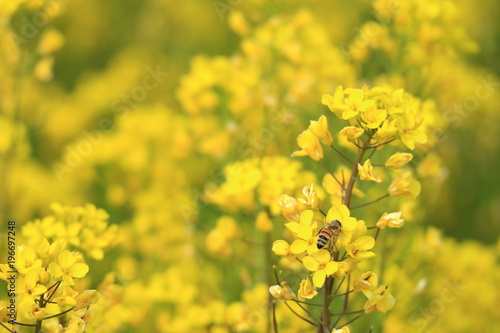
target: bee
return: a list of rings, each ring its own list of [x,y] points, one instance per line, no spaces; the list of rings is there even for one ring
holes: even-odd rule
[[[337,220],[333,220],[320,230],[318,234],[317,244],[317,248],[320,249],[324,248],[327,244],[331,241],[335,242],[339,235],[341,230],[341,223]]]

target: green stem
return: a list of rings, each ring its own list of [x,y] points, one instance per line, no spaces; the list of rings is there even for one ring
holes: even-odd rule
[[[278,333],[278,328],[276,316],[276,304],[273,300],[272,309],[272,315],[273,325],[274,333]]]
[[[351,175],[348,183],[345,190],[345,194],[343,202],[343,204],[349,208],[352,195],[352,193],[355,181],[358,174],[358,164],[362,161],[364,154],[371,139],[373,134],[369,134],[365,141],[363,142],[363,146],[360,146],[358,152],[356,159],[353,164],[353,167],[351,171]]]
[[[350,208],[351,210],[359,208],[372,204],[381,200],[388,197],[389,195],[389,193],[386,194],[372,201],[364,203],[365,204],[359,204],[361,205],[354,206]]]
[[[287,302],[286,300],[284,303],[290,310],[293,313],[298,317],[305,321],[314,326],[318,326],[318,324],[317,324],[306,318],[305,318],[299,314],[294,310],[293,310]]]

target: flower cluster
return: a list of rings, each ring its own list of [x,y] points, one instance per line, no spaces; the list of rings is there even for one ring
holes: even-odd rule
[[[0,300],[0,324],[23,333],[103,332],[144,331],[168,333],[201,332],[310,332],[312,326],[327,326],[324,332],[399,332],[488,331],[499,315],[497,310],[498,250],[493,246],[441,237],[435,228],[424,229],[421,223],[447,227],[447,234],[471,239],[482,236],[492,244],[497,238],[495,179],[498,157],[498,129],[500,101],[492,41],[500,32],[494,17],[495,0],[481,2],[440,0],[329,2],[279,1],[180,1],[175,10],[164,0],[135,1],[130,7],[112,2],[103,10],[101,1],[0,0],[0,220],[14,219],[18,222],[17,254],[19,326],[6,325],[8,301]],[[481,165],[482,172],[470,173],[470,165]],[[481,57],[469,58],[481,46]],[[128,26],[137,26],[131,39]],[[105,31],[110,22],[122,22]],[[179,23],[185,38],[178,38]],[[7,262],[2,249],[0,262]]]
[[[357,156],[349,157],[334,145],[327,118],[324,114],[316,121],[311,121],[310,126],[298,136],[297,141],[302,150],[295,152],[292,156],[308,156],[315,161],[322,161],[330,181],[322,183],[328,193],[339,198],[330,200],[330,206],[327,211],[323,210],[321,198],[316,194],[313,184],[303,189],[304,198],[295,198],[284,194],[277,201],[285,218],[290,222],[284,224],[294,237],[291,244],[284,240],[275,240],[272,250],[287,261],[298,262],[312,275],[313,286],[308,279],[302,280],[297,297],[284,280],[280,286],[274,286],[269,290],[276,298],[296,302],[314,298],[321,289],[324,300],[319,326],[325,329],[335,329],[343,315],[348,315],[347,306],[350,293],[362,292],[368,298],[361,312],[368,314],[375,311],[386,312],[394,306],[395,300],[385,285],[377,286],[377,277],[374,272],[361,270],[377,254],[373,251],[381,230],[387,227],[398,228],[403,226],[402,212],[384,213],[377,222],[368,223],[353,216],[352,209],[368,206],[390,196],[408,196],[414,198],[421,192],[420,184],[405,166],[412,160],[413,154],[406,152],[394,152],[384,164],[372,164],[375,154],[382,150],[400,149],[400,145],[412,150],[426,142],[427,134],[421,129],[422,115],[418,100],[400,89],[380,88],[344,89],[340,85],[333,95],[323,95],[322,101],[337,118],[348,123],[338,134],[346,138],[342,145],[357,150]],[[355,206],[351,204],[355,181],[382,183],[388,182],[384,169],[393,174],[385,194],[374,200]],[[337,154],[336,165],[349,164],[347,168],[341,168],[341,177],[331,172],[325,158],[322,144]],[[331,299],[344,295],[345,299],[337,320],[330,328]],[[346,279],[347,283],[343,294],[337,295],[332,288],[337,280],[337,293]],[[327,190],[335,182],[337,190]],[[365,196],[358,188],[358,196]],[[284,265],[297,270],[292,264]],[[375,168],[381,168],[379,173]]]
[[[104,251],[115,245],[119,241],[118,228],[117,224],[108,226],[108,221],[109,215],[102,209],[98,209],[93,204],[88,204],[83,207],[77,207],[65,206],[55,203],[51,207],[54,214],[27,223],[23,228],[22,233],[26,238],[28,243],[35,244],[48,240],[63,240],[70,246],[79,249],[84,252],[90,257],[97,260],[102,260],[104,256]]]

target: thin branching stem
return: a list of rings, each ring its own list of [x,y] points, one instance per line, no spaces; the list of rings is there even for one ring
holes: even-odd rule
[[[353,322],[365,314],[364,312],[362,313],[361,313],[357,316],[350,320],[344,324],[343,323],[342,327],[346,326],[351,323]]]
[[[336,152],[343,158],[351,164],[355,163],[339,150],[332,144],[330,145],[332,149]]]
[[[315,317],[303,306],[299,303],[297,303],[298,306],[308,314],[311,318],[315,319]]]
[[[328,172],[329,173],[331,174],[334,179],[339,185],[344,191],[345,189],[344,185],[338,180],[338,179],[330,169],[326,163],[322,160],[321,161],[322,164]]]
[[[41,320],[45,320],[60,316],[65,314],[73,310],[74,308],[75,307],[71,307],[71,308],[62,312],[58,314],[42,318]]]
[[[14,331],[9,329],[6,325],[0,322],[0,325],[8,331],[12,333],[14,333]]]
[[[273,300],[272,309],[272,315],[273,327],[274,333],[278,333],[278,328],[276,316],[276,304]]]
[[[37,325],[33,324],[26,324],[15,321],[14,323],[17,325],[29,327],[34,327]]]
[[[61,281],[59,281],[50,288],[55,287],[51,294],[47,298],[47,300],[51,300],[54,295],[56,292],[61,283]],[[45,305],[42,306],[40,303],[40,307],[45,307]],[[43,300],[43,299],[44,298],[40,299]]]
[[[276,269],[276,265],[273,265],[274,274],[276,281],[276,282],[279,286],[280,283],[280,280]]]
[[[374,147],[367,159],[371,159],[372,155],[373,156],[377,149],[375,148]]]
[[[349,294],[355,291],[353,290],[352,290],[345,292],[345,293],[333,295],[332,298],[332,299],[338,297],[345,296],[343,295]]]
[[[348,311],[345,311],[337,313],[331,313],[331,316],[341,316],[345,315],[354,314],[366,311],[363,309],[359,310],[346,312]]]
[[[355,161],[354,160],[353,166],[351,171],[351,175],[345,191],[346,193],[343,202],[343,204],[349,207],[356,176],[358,175],[358,164],[362,161],[363,157],[364,154],[367,148],[366,148],[372,137],[372,134],[369,134],[366,139],[363,143],[363,146],[360,146],[359,149],[358,154]]]
[[[285,301],[285,305],[289,308],[292,313],[293,313],[298,317],[312,325],[318,327],[319,325],[306,318],[305,318],[299,314],[294,310],[293,310],[287,302],[288,301]]]
[[[377,148],[381,146],[385,145],[397,139],[395,138],[392,139],[383,143],[378,144],[366,147],[369,149],[376,148]]]
[[[313,306],[322,306],[322,304],[312,303],[302,301],[293,299],[291,300],[297,303],[300,303]]]
[[[334,298],[336,294],[337,294],[346,278],[345,276],[344,279],[343,277],[336,289],[333,296],[331,297]]]
[[[390,196],[390,194],[388,193],[372,201],[362,204],[355,206],[354,206],[350,208],[351,210],[363,207],[377,202],[381,200]]]

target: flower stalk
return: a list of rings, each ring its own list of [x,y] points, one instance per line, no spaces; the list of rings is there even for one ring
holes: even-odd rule
[[[385,178],[378,176],[374,171],[371,159],[377,151],[385,150],[387,145],[400,143],[411,149],[415,149],[415,143],[425,143],[426,134],[419,129],[419,123],[415,121],[415,107],[412,99],[399,90],[393,92],[381,88],[345,89],[338,87],[333,96],[324,95],[322,101],[338,118],[348,121],[349,125],[340,131],[340,135],[346,137],[349,145],[357,147],[356,157],[351,158],[332,145],[333,137],[329,130],[327,118],[322,115],[318,121],[311,121],[309,128],[300,134],[297,141],[302,150],[294,152],[292,156],[307,156],[321,163],[327,172],[323,179],[325,190],[332,198],[328,212],[322,208],[323,199],[316,194],[317,183],[304,188],[303,192],[307,199],[295,198],[285,195],[278,201],[284,216],[290,221],[285,224],[295,238],[291,245],[285,240],[278,240],[273,243],[273,251],[277,254],[302,265],[311,273],[313,286],[309,279],[302,280],[297,298],[286,282],[277,280],[278,284],[269,289],[275,298],[282,299],[295,315],[317,327],[317,333],[326,333],[339,330],[366,314],[376,311],[387,312],[393,307],[395,300],[384,285],[379,286],[376,274],[370,271],[362,272],[358,267],[358,263],[376,256],[372,250],[379,236],[380,230],[386,227],[399,228],[405,224],[400,212],[386,213],[374,224],[377,229],[374,236],[368,235],[368,230],[375,227],[367,227],[365,222],[351,215],[351,211],[377,203],[390,196],[408,195],[415,197],[420,191],[420,184],[412,178],[411,171],[399,172],[411,159],[413,154],[397,152],[383,165],[388,171],[396,170],[394,179],[389,186],[386,194],[358,205],[352,205],[353,196],[363,196],[361,190],[355,186],[358,180],[364,182],[381,183]],[[338,155],[337,163],[342,163],[337,170],[325,162],[322,144],[331,147]],[[368,298],[362,310],[349,311],[349,301],[360,293]],[[290,307],[287,301],[294,301],[312,319],[306,318]],[[316,319],[306,306],[321,307]],[[320,293],[322,298],[321,304],[306,302]],[[339,325],[344,316],[359,314],[353,318],[347,318],[345,325]],[[334,306],[340,306],[340,311],[331,311]],[[332,302],[336,297],[342,301]],[[334,288],[336,279],[339,284]]]

